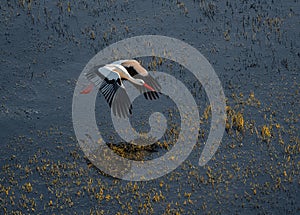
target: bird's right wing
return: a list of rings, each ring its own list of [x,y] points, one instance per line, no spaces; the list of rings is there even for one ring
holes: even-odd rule
[[[152,87],[155,91],[148,91],[145,87],[137,85],[133,85],[142,93],[143,93],[146,99],[150,99],[150,100],[154,99],[158,99],[161,89],[161,87],[157,80],[155,79],[147,72],[147,76],[146,74],[145,76],[138,73],[136,71],[134,68],[135,67],[129,66],[131,67],[125,67],[129,74],[133,77],[137,79],[141,79],[146,83]]]
[[[147,70],[137,61],[135,60],[124,60],[126,61],[121,61],[121,65],[125,67],[126,68],[131,67],[136,71],[132,74],[131,75],[133,76],[137,74],[140,74],[142,76],[147,76],[148,74]]]
[[[152,87],[155,91],[148,91],[145,87],[137,85],[135,85],[136,88],[142,93],[143,93],[146,99],[150,99],[150,100],[154,99],[158,99],[160,93],[161,87],[157,80],[152,77],[147,71],[138,61],[134,60],[122,60],[114,62],[116,64],[120,64],[125,67],[129,74],[134,78],[138,79],[142,79],[146,83]]]

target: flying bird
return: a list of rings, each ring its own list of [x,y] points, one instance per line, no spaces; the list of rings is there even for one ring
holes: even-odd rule
[[[129,114],[132,114],[132,106],[128,95],[124,86],[123,81],[128,81],[132,83],[141,93],[143,93],[146,99],[158,99],[161,88],[160,84],[156,81],[138,61],[134,60],[120,60],[106,65],[102,67],[96,66],[92,68],[89,72],[85,73],[86,78],[92,83],[79,93],[83,94],[87,94],[91,92],[95,86],[100,85],[99,89],[105,98],[107,102],[111,108],[114,114],[124,118],[129,116]]]

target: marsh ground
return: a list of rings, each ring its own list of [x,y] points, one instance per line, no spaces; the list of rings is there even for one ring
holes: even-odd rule
[[[1,14],[0,24],[1,64],[0,94],[1,156],[0,199],[2,212],[10,214],[46,213],[61,214],[87,213],[96,214],[254,214],[299,214],[299,161],[300,146],[299,141],[299,100],[299,66],[300,56],[299,38],[300,34],[299,21],[300,6],[298,1],[209,1],[205,0],[185,1],[85,1],[61,1],[5,0],[0,2]],[[210,115],[206,95],[199,83],[193,84],[190,75],[182,79],[190,88],[198,104],[201,117],[201,135],[198,143],[189,158],[173,172],[156,180],[143,182],[129,182],[113,178],[96,169],[84,156],[76,140],[72,125],[72,97],[77,77],[89,60],[99,51],[110,44],[129,37],[148,34],[164,35],[182,40],[197,48],[212,64],[222,83],[227,100],[228,125],[221,146],[211,161],[204,168],[197,165],[198,159],[208,134]],[[165,71],[178,77],[186,71],[181,66],[153,58],[141,59],[148,69]],[[155,145],[155,152],[131,151],[118,146],[119,153],[145,157],[168,150],[168,143]],[[109,111],[100,97],[98,111]],[[166,104],[166,110],[173,109]]]

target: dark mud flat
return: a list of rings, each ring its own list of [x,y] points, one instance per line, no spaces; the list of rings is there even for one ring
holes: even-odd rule
[[[0,135],[1,139],[0,164],[0,194],[1,214],[139,214],[300,214],[299,192],[300,188],[299,170],[300,162],[299,120],[300,114],[299,78],[300,54],[299,1],[210,1],[206,0],[184,1],[76,1],[2,0],[0,4],[1,11],[0,28],[0,68],[1,72],[0,87]],[[222,83],[227,100],[227,125],[221,146],[211,161],[204,167],[198,167],[198,159],[209,131],[210,119],[209,101],[199,83],[192,84],[192,76],[181,77],[186,71],[178,65],[156,58],[140,59],[147,69],[167,72],[182,80],[189,87],[199,107],[201,131],[199,141],[189,158],[173,172],[156,180],[143,182],[130,182],[112,178],[94,167],[85,157],[76,140],[72,125],[72,97],[77,78],[88,61],[99,51],[110,44],[129,37],[148,34],[165,35],[185,41],[199,50],[212,64]],[[127,156],[142,159],[155,153],[165,153],[172,145],[172,134],[168,134],[167,141],[156,144],[152,152],[126,149]],[[103,99],[99,96],[96,113],[109,110]],[[109,118],[98,125],[106,133],[110,132],[107,125],[111,123]],[[166,105],[166,113],[172,111],[176,114],[176,108]],[[115,150],[121,155],[124,148],[114,145]],[[138,127],[139,117],[133,119],[133,125]]]

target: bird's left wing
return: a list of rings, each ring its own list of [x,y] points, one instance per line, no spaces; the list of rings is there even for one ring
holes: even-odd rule
[[[129,98],[120,76],[117,72],[113,71],[108,72],[107,70],[101,70],[97,71],[106,77],[104,79],[100,86],[100,91],[104,96],[106,100],[111,108],[114,114],[114,115],[118,115],[119,117],[123,117],[125,118],[129,116],[129,114],[132,114],[132,106]]]
[[[120,117],[128,117],[129,114],[132,114],[132,108],[130,100],[123,84],[120,75],[110,67],[103,66],[103,67],[96,66],[92,68],[89,72],[85,73],[86,78],[96,86],[100,85],[99,89],[101,93],[102,93],[114,114]]]
[[[112,71],[106,67],[95,66],[86,73],[85,74],[86,78],[96,86],[100,85],[105,77]]]

